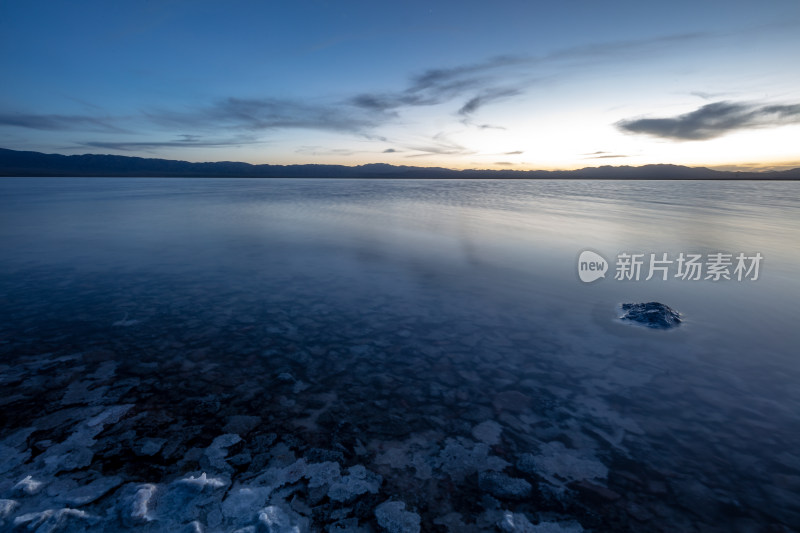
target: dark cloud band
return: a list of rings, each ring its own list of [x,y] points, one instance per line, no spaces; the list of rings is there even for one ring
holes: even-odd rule
[[[232,140],[212,141],[202,141],[194,139],[186,139],[188,140],[166,141],[138,142],[133,141],[107,142],[87,142],[81,143],[83,146],[123,151],[152,150],[162,148],[203,148],[233,146],[241,146],[247,144],[253,144],[257,141],[236,139]]]
[[[112,124],[106,119],[80,115],[41,114],[25,113],[0,113],[0,126],[12,126],[45,131],[57,131],[84,130],[108,132],[123,132],[124,130]]]
[[[375,126],[376,122],[363,113],[353,113],[338,106],[312,104],[289,99],[264,98],[254,99],[226,98],[208,106],[187,112],[174,112],[170,111],[154,112],[147,114],[151,119],[163,125],[198,128],[215,128],[223,127],[234,130],[251,132],[276,129],[308,129],[347,132],[358,132]]]
[[[721,101],[703,106],[692,112],[670,118],[641,118],[624,120],[617,123],[617,127],[626,132],[638,134],[644,134],[667,139],[680,141],[713,139],[738,130],[779,126],[787,124],[800,123],[800,105],[761,105]]]

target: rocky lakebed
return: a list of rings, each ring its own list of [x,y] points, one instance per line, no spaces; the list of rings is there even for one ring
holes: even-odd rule
[[[789,531],[800,523],[797,483],[800,467],[797,450],[785,449],[795,429],[770,425],[735,397],[752,385],[713,372],[712,363],[699,368],[695,357],[658,358],[645,348],[647,335],[673,335],[644,329],[626,347],[593,349],[576,333],[571,337],[555,326],[570,317],[547,308],[537,317],[512,308],[463,305],[457,301],[388,299],[367,291],[347,293],[332,276],[319,291],[320,280],[288,275],[259,293],[252,282],[210,277],[200,282],[148,275],[91,275],[43,270],[5,278],[2,289],[6,313],[0,336],[0,531],[70,532],[91,531],[191,532],[507,532],[564,533],[620,531]],[[792,405],[770,407],[790,421]]]

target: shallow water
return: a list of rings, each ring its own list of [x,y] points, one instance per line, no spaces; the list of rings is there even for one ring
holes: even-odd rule
[[[0,180],[0,314],[0,383],[4,413],[1,429],[0,497],[16,502],[6,521],[50,509],[80,509],[87,517],[69,517],[80,528],[142,527],[169,530],[196,520],[212,532],[257,524],[260,508],[275,507],[302,530],[380,531],[386,519],[374,511],[386,500],[402,501],[426,531],[525,531],[525,523],[557,522],[564,531],[752,531],[800,528],[800,387],[797,265],[800,259],[800,183],[740,182],[325,180],[13,178]],[[683,280],[615,281],[614,262],[621,253],[761,253],[759,280]],[[618,321],[619,303],[660,301],[681,312],[684,322],[672,331],[657,331]],[[577,254],[591,248],[612,263],[606,278],[588,284],[578,280]],[[181,514],[172,510],[179,480],[204,472],[222,484],[180,499]],[[149,518],[130,518],[133,494],[147,482],[158,488]],[[340,498],[334,483],[350,483],[346,469],[363,465],[369,474],[360,487]],[[330,463],[341,469],[340,481],[319,482],[309,466]],[[48,485],[32,495],[14,486],[28,474]],[[87,503],[68,495],[104,483],[110,487]],[[242,504],[242,491],[256,488],[262,496]],[[106,412],[108,422],[86,426]]]

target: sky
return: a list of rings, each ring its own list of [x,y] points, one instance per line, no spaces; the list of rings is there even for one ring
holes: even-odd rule
[[[158,1],[0,0],[0,148],[67,154],[98,153],[199,161],[242,161],[259,164],[388,164],[456,168],[523,169],[569,169],[607,165],[675,164],[726,169],[761,170],[800,168],[800,1],[555,1],[328,1],[164,0]]]

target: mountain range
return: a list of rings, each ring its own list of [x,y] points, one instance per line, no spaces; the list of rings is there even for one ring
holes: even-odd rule
[[[96,154],[73,155],[47,154],[37,152],[0,149],[0,176],[33,177],[64,177],[71,176],[94,177],[237,177],[260,178],[379,178],[456,179],[485,178],[516,179],[648,179],[673,180],[800,180],[800,168],[785,171],[745,172],[722,171],[701,167],[691,167],[663,164],[639,166],[603,166],[564,171],[526,170],[458,170],[436,167],[397,166],[386,164],[368,164],[356,166],[310,164],[292,165],[251,164],[240,162],[214,162],[194,163],[185,161]]]

